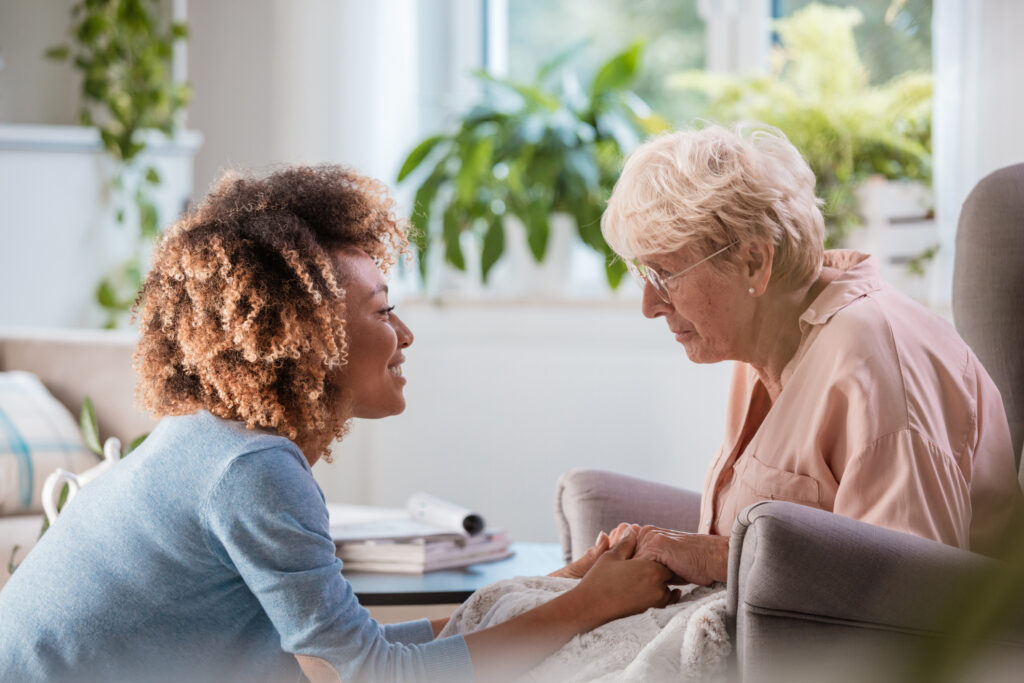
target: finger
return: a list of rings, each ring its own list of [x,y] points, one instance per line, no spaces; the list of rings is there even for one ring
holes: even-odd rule
[[[595,543],[595,547],[600,554],[608,550],[611,546],[611,539],[603,530],[599,534]]]
[[[668,604],[677,604],[681,599],[682,594],[680,589],[671,589],[671,598]]]
[[[619,540],[608,552],[619,559],[627,559],[631,557],[636,547],[636,536],[630,528],[624,531]]]

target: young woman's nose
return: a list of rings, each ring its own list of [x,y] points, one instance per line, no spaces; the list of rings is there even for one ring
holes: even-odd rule
[[[412,332],[398,316],[392,313],[391,320],[398,337],[399,346],[402,348],[410,347],[414,340],[414,336]]]

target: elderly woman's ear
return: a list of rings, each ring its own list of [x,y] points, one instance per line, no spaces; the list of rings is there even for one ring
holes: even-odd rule
[[[753,296],[763,295],[771,278],[774,259],[774,245],[764,242],[752,241],[742,245],[739,255],[742,276],[748,280],[748,292]]]

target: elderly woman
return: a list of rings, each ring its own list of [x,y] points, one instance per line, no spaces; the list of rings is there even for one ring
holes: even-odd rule
[[[602,233],[643,289],[642,311],[648,318],[661,318],[694,363],[735,361],[722,446],[710,464],[702,492],[699,534],[685,534],[663,529],[643,529],[637,556],[660,560],[686,581],[703,584],[726,579],[729,533],[741,509],[766,499],[791,501],[963,548],[987,551],[1004,528],[1019,497],[1008,425],[997,388],[953,327],[881,281],[877,259],[853,251],[823,251],[823,218],[814,194],[815,177],[794,146],[777,130],[752,127],[732,131],[713,125],[704,129],[670,134],[644,144],[629,159],[602,218]],[[578,573],[609,544],[605,538],[566,574]]]
[[[358,603],[335,555],[324,498],[310,471],[353,417],[380,418],[404,411],[402,364],[414,337],[389,304],[384,272],[408,243],[383,185],[340,167],[286,169],[263,178],[228,175],[195,210],[168,230],[144,285],[140,339],[135,357],[141,401],[162,420],[138,450],[78,494],[0,592],[0,679],[15,681],[87,680],[296,681],[300,666],[313,680],[469,680],[525,670],[580,632],[671,600],[670,572],[657,562],[629,559],[637,539],[629,538],[604,556],[573,590],[504,624],[469,635],[434,639],[444,622],[421,621],[380,627]]]

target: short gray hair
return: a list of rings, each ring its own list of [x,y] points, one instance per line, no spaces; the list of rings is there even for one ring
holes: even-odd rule
[[[823,262],[824,221],[820,208],[823,202],[814,195],[815,176],[801,155],[780,130],[760,124],[741,124],[733,131],[717,125],[659,136],[638,147],[627,161],[601,220],[602,233],[610,246],[624,260],[674,252],[697,243],[710,250],[735,242],[758,241],[775,245],[772,281],[784,281],[799,287],[817,277]]]

